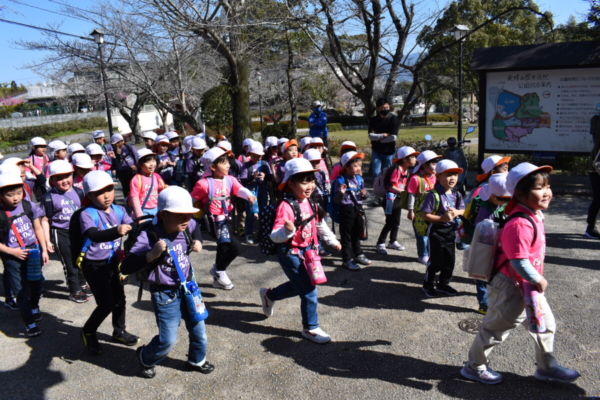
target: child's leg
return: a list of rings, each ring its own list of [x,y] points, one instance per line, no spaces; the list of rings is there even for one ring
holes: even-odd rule
[[[354,255],[352,251],[352,228],[354,224],[354,215],[355,217],[354,207],[350,207],[341,205],[339,207],[339,223],[340,241],[342,248],[341,252],[343,262],[349,261],[353,259]]]
[[[392,210],[391,219],[391,227],[389,243],[393,243],[397,241],[400,224],[401,218],[402,208],[398,207]],[[386,226],[387,224],[387,215],[386,217]],[[385,237],[384,240],[385,242]]]
[[[236,219],[234,227],[237,231],[238,232],[242,229],[244,229],[244,225],[245,207],[246,201],[240,198],[236,197],[235,198],[235,203]]]
[[[96,333],[98,328],[106,318],[115,308],[115,300],[113,294],[112,272],[106,264],[106,260],[96,261],[84,259],[82,265],[83,273],[93,293],[97,306],[92,313],[83,327],[83,331],[88,334]]]
[[[354,219],[351,231],[351,237],[352,251],[355,258],[363,254],[360,238],[359,234],[361,230],[358,214],[355,209],[354,215]]]
[[[82,275],[80,269],[73,265],[71,254],[68,230],[56,229],[51,229],[51,238],[55,247],[58,256],[63,266],[66,282],[70,292],[73,295],[80,293],[82,291],[81,286],[86,284],[85,280]]]
[[[245,204],[245,224],[244,228],[245,232],[245,235],[251,235],[253,234],[254,214],[252,211],[252,206],[249,201],[244,200]]]
[[[158,291],[151,290],[151,296],[159,333],[158,335],[154,336],[150,343],[144,346],[141,352],[141,360],[143,365],[149,367],[156,365],[162,361],[170,352],[176,341],[179,324],[182,316],[182,307],[185,307],[181,299],[177,294],[179,288],[175,288]]]
[[[448,285],[452,279],[455,262],[455,232],[453,226],[448,227],[444,226],[436,231],[437,235],[443,238],[441,242],[440,252],[442,257],[440,268],[440,274],[439,285]]]
[[[187,305],[181,300],[181,313],[185,322],[189,335],[188,363],[197,366],[201,366],[206,362],[207,344],[207,338],[204,321],[196,322],[191,322],[187,309]]]
[[[234,259],[238,256],[240,249],[240,244],[239,240],[236,235],[230,234],[230,242],[225,243],[221,243],[217,245],[216,263],[216,269],[219,271],[225,271]]]
[[[111,270],[111,288],[114,304],[112,312],[112,322],[114,331],[118,333],[126,330],[126,298],[123,285],[119,282],[119,274],[115,265],[113,268],[111,263],[112,272]]]
[[[19,290],[17,293],[17,303],[23,322],[27,325],[33,324],[34,322],[33,316],[31,312],[32,306],[31,308],[30,298],[31,288],[30,283],[27,279],[27,262],[15,259],[5,259],[5,266],[10,266],[11,270],[18,268],[18,272],[20,277],[19,284]],[[38,300],[35,303],[39,302],[39,292],[37,295]]]
[[[4,270],[3,275],[3,286],[5,298],[9,299],[16,296],[16,292],[17,294],[20,289],[20,271],[11,271],[10,266],[7,266],[3,259]],[[13,280],[18,280],[18,288],[15,288]]]
[[[436,274],[441,271],[444,260],[444,254],[443,246],[445,245],[443,231],[438,234],[439,225],[431,224],[428,231],[429,247],[428,252],[430,257],[427,266],[424,282],[424,285],[433,286]]]
[[[419,257],[426,257],[430,256],[429,251],[429,239],[427,236],[423,236],[419,235],[416,231],[416,229],[413,223],[413,230],[414,230],[417,247],[418,258]]]
[[[385,223],[380,233],[379,237],[377,241],[377,244],[384,244],[388,236],[388,235],[392,230],[392,215],[385,214]]]
[[[478,302],[481,307],[487,307],[488,305],[487,284],[487,282],[479,280],[475,280],[476,287],[477,293],[477,298]]]

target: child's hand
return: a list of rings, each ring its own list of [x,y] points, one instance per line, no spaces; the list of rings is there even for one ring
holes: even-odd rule
[[[548,287],[548,283],[546,279],[545,278],[541,278],[543,279],[536,285],[538,292],[542,293],[545,292],[546,288]]]
[[[262,173],[258,172],[256,176],[259,181],[264,181],[265,175],[266,174]]]
[[[42,251],[42,255],[41,253],[42,259],[42,265],[46,265],[49,261],[49,256],[47,251]]]
[[[252,206],[255,203],[256,199],[254,196],[249,196],[248,201]]]
[[[341,184],[339,188],[339,190],[341,193],[345,193],[347,189],[347,185],[345,184]]]
[[[447,211],[447,215],[448,213],[453,221],[458,216],[457,211],[458,210],[452,207],[449,207]]]
[[[50,253],[54,253],[54,248],[52,243],[51,242],[47,242],[46,247],[48,252]]]
[[[151,251],[147,254],[147,261],[150,262],[154,260],[160,256],[161,254],[167,250],[167,246],[165,242],[163,240],[159,240],[153,247]]]
[[[17,258],[21,260],[25,260],[29,257],[28,256],[29,249],[13,248],[10,254]]]
[[[367,197],[368,194],[366,189],[362,189],[361,188],[360,193],[362,197]]]
[[[284,226],[289,232],[293,232],[295,229],[294,223],[292,221],[284,220]]]
[[[116,158],[116,156],[114,152],[115,151],[109,151],[108,150],[107,155],[112,158]]]
[[[330,246],[337,251],[340,251],[342,248],[341,244],[338,242],[336,245]]]
[[[195,252],[200,252],[202,249],[202,243],[199,241],[198,240],[194,240],[193,245],[192,251]]]
[[[407,219],[411,220],[412,222],[414,219],[415,215],[414,210],[409,210],[407,215]]]
[[[117,227],[117,230],[120,236],[123,236],[128,233],[132,229],[131,225],[127,224],[122,224]]]
[[[452,216],[450,214],[448,210],[442,217],[441,215],[441,222],[449,222],[453,220]]]

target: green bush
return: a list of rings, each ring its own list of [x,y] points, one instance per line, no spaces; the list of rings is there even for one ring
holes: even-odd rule
[[[272,125],[268,125],[264,127],[261,133],[263,140],[270,136],[274,136],[279,138],[283,138],[283,137],[291,139],[295,137],[294,136],[289,126],[284,124],[274,124]]]
[[[458,122],[458,116],[453,114],[440,114],[438,115],[434,115],[422,116],[411,118],[410,122],[421,123],[444,122]]]
[[[74,120],[58,123],[46,124],[42,125],[18,128],[0,128],[0,141],[5,142],[26,142],[35,137],[47,137],[60,132],[75,131],[82,129],[87,129],[91,130],[107,126],[106,120],[102,117],[87,118],[89,119]]]
[[[261,122],[259,121],[252,121],[251,124],[251,129],[252,133],[259,132],[261,131]],[[263,127],[266,126],[266,123],[262,123]]]
[[[309,128],[308,123],[307,121],[303,120],[297,120],[297,129],[305,129]],[[280,121],[279,124],[281,124],[289,126],[291,125],[291,121]]]
[[[329,123],[327,124],[328,132],[335,132],[342,131],[343,129],[341,124],[339,123]]]

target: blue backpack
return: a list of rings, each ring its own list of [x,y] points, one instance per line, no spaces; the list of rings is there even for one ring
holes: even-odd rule
[[[333,202],[334,193],[332,189],[329,201],[326,206],[327,211],[334,223],[339,223],[339,205]],[[357,188],[353,188],[347,187],[347,190],[352,191],[359,191],[363,184],[363,179],[361,175],[356,175],[357,182],[359,187]],[[336,178],[338,185],[344,184],[348,187],[348,182],[346,177],[343,175],[341,175]]]

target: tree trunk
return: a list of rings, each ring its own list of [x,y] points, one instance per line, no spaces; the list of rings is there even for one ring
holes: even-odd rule
[[[236,64],[235,70],[232,68],[229,78],[230,91],[232,100],[233,128],[232,137],[232,146],[235,153],[240,154],[242,150],[242,143],[246,136],[251,133],[250,103],[249,88],[249,68],[248,61],[242,58],[238,58]]]
[[[288,98],[290,107],[291,115],[291,125],[290,125],[292,137],[296,137],[297,133],[297,107],[296,100],[293,88],[293,75],[294,57],[293,50],[289,36],[289,31],[286,31],[286,37],[288,52],[288,61],[286,70],[287,80]]]

